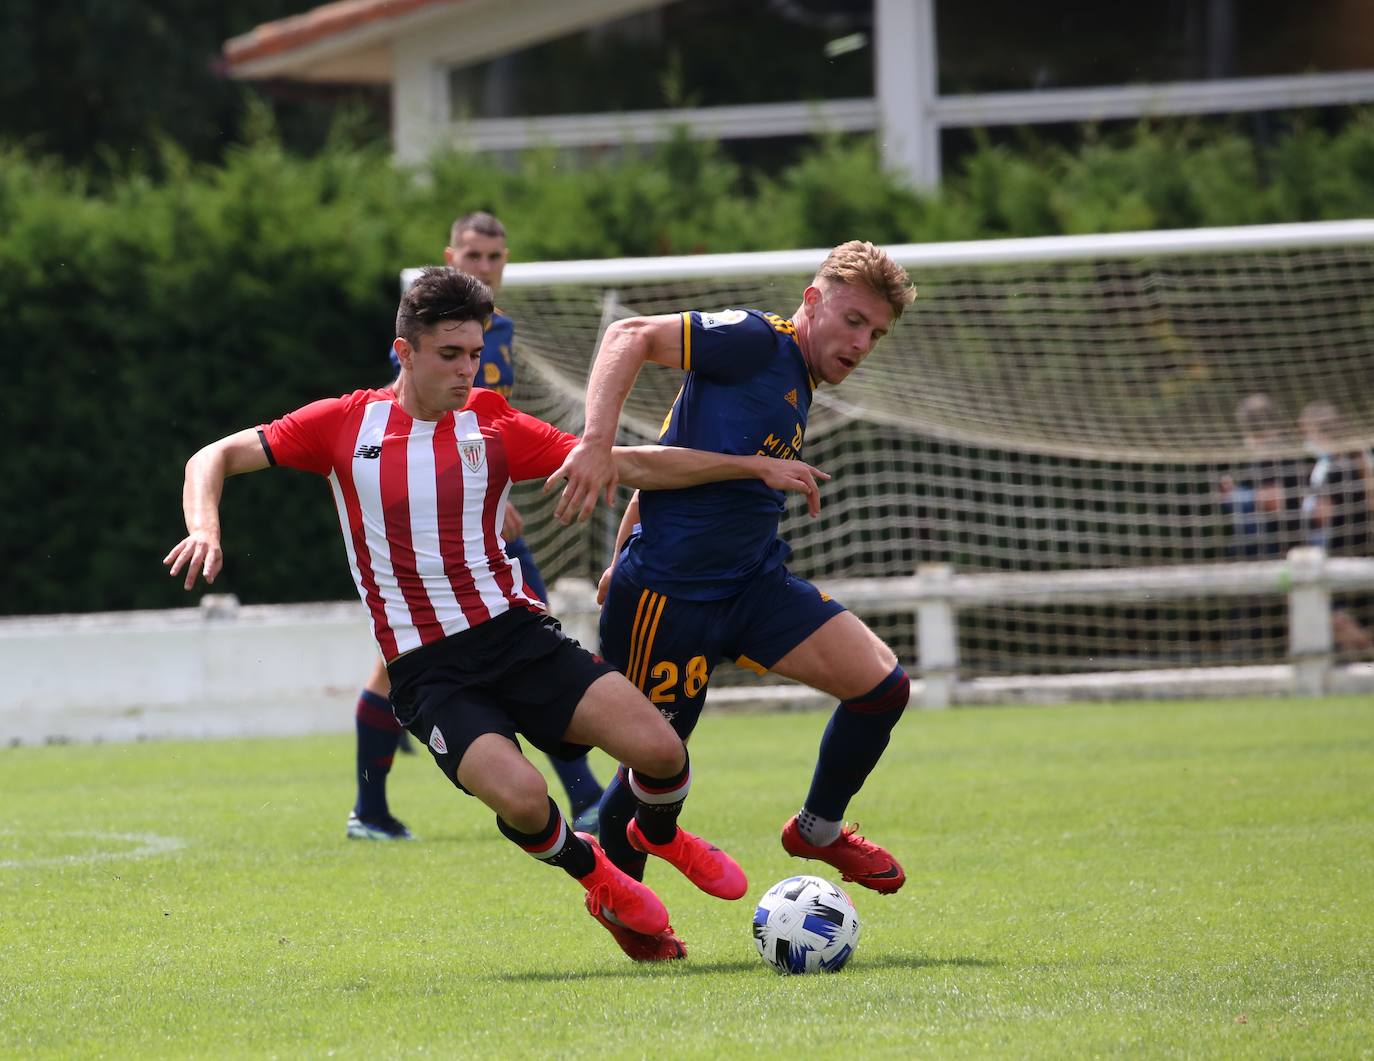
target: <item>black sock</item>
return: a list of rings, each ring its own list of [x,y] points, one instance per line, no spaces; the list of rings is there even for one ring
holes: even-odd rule
[[[391,769],[402,728],[395,718],[388,699],[368,690],[362,690],[355,711],[357,798],[354,809],[359,818],[372,819],[388,816],[389,812],[386,790],[387,777]]]
[[[665,844],[671,842],[677,833],[677,820],[691,785],[690,761],[684,749],[684,764],[678,773],[668,778],[651,778],[630,769],[629,778],[630,787],[638,803],[634,817],[641,831],[650,844]]]
[[[535,858],[561,868],[571,876],[579,880],[595,870],[595,856],[589,844],[570,830],[553,799],[549,798],[549,820],[543,829],[533,834],[523,833],[497,815],[498,830]]]
[[[864,696],[842,702],[832,716],[821,742],[819,754],[805,808],[821,818],[831,821],[842,821],[849,801],[860,789],[889,742],[891,731],[903,713],[909,696],[909,678],[899,665],[884,681]]]
[[[600,843],[608,858],[620,869],[636,880],[643,880],[647,855],[639,851],[630,844],[626,835],[626,825],[636,814],[638,803],[630,787],[626,769],[622,766],[606,788],[606,794],[601,803],[600,818]]]

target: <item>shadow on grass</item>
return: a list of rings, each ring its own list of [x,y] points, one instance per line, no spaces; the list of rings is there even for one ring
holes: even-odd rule
[[[562,972],[542,971],[515,972],[491,976],[490,980],[504,982],[551,982],[638,978],[645,976],[690,976],[745,972],[765,968],[758,959],[741,959],[729,961],[693,962],[690,958],[685,961],[668,961],[630,964],[622,968]],[[941,958],[917,955],[885,955],[869,960],[858,959],[851,968],[861,972],[889,969],[919,969],[941,967],[987,968],[1000,966],[1002,961],[968,957]]]

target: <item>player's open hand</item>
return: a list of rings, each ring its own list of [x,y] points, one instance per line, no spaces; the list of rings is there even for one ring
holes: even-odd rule
[[[800,460],[760,457],[762,463],[759,478],[772,489],[806,494],[809,515],[814,518],[820,515],[820,496],[818,480],[828,481],[832,476]]]
[[[206,584],[212,584],[222,567],[223,555],[217,535],[201,531],[189,534],[169,552],[162,562],[170,567],[169,574],[175,578],[185,569],[184,588],[189,591],[193,588],[197,575],[203,575]]]
[[[579,440],[562,464],[545,482],[543,494],[550,493],[561,479],[567,481],[553,514],[561,523],[584,522],[590,518],[599,497],[604,497],[608,505],[613,504],[618,475],[610,447]]]

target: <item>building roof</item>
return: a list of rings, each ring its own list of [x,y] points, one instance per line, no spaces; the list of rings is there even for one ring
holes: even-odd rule
[[[290,64],[293,54],[333,51],[335,47],[348,47],[348,43],[390,32],[390,23],[409,18],[426,9],[441,9],[459,6],[469,0],[335,0],[304,13],[261,24],[249,32],[228,40],[223,47],[223,59],[229,73],[242,76],[253,76],[255,68]]]

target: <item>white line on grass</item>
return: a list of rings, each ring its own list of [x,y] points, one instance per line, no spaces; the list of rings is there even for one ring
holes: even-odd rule
[[[112,833],[93,831],[67,831],[46,834],[52,837],[73,837],[126,843],[136,845],[129,849],[116,851],[96,851],[68,855],[14,859],[0,859],[0,868],[23,868],[71,864],[129,858],[146,858],[175,851],[185,846],[185,841],[178,838],[149,833]],[[0,831],[0,838],[20,834]]]

